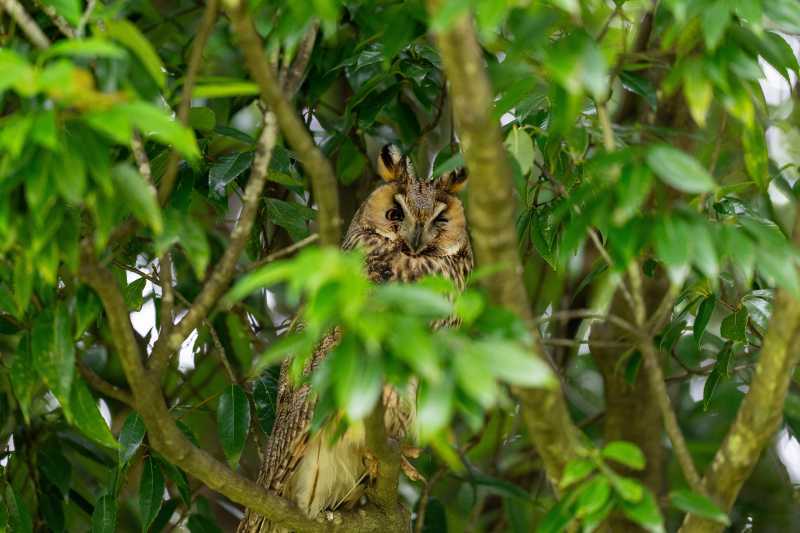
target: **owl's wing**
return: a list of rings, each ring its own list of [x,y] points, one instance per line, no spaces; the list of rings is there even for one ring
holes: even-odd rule
[[[285,487],[303,456],[308,440],[310,422],[313,414],[314,402],[310,395],[310,389],[308,383],[298,387],[292,386],[289,374],[290,360],[285,360],[282,366],[279,381],[276,414],[273,430],[269,437],[258,482],[266,488],[284,496]],[[340,339],[341,332],[337,329],[325,336],[316,349],[305,370],[306,374],[311,372],[333,349]]]

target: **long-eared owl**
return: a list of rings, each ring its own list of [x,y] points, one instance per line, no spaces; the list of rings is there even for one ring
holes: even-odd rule
[[[384,182],[373,191],[356,212],[344,239],[343,249],[361,248],[365,254],[365,269],[370,279],[377,283],[392,281],[410,282],[431,274],[439,274],[453,281],[462,290],[473,263],[463,206],[456,194],[466,183],[466,172],[453,171],[432,180],[418,179],[410,160],[391,144],[381,149],[377,162],[378,173]],[[293,387],[288,376],[288,364],[284,363],[281,371],[274,428],[268,441],[258,482],[263,486],[294,502],[312,518],[321,512],[353,505],[360,499],[369,476],[363,423],[352,424],[334,444],[330,444],[332,428],[310,436],[309,427],[314,405],[308,385]],[[401,392],[387,386],[383,393],[387,435],[402,441],[410,434],[414,421],[416,397],[415,386]],[[261,516],[249,511],[239,526],[240,533],[268,532],[276,529]],[[337,344],[340,332],[332,331],[317,347],[307,370],[312,371]]]

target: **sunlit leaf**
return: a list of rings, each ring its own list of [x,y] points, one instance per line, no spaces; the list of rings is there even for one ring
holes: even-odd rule
[[[705,496],[696,493],[689,490],[676,490],[669,493],[671,504],[682,511],[726,525],[731,525],[727,515]]]
[[[714,189],[716,185],[712,177],[694,158],[679,150],[666,145],[658,145],[650,148],[647,154],[647,161],[652,170],[667,184],[681,191],[689,193],[697,193],[708,192]]]

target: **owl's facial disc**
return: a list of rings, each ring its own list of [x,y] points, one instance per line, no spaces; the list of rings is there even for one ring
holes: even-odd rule
[[[421,255],[428,249],[443,232],[448,221],[446,216],[447,204],[443,202],[437,201],[430,207],[423,209],[415,208],[403,194],[395,194],[394,199],[396,204],[395,211],[386,214],[397,216],[398,206],[402,214],[398,221],[398,234],[405,246],[404,247],[409,255]]]

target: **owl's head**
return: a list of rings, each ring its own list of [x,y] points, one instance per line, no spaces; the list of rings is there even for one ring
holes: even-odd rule
[[[380,152],[377,163],[378,172],[385,183],[376,189],[366,200],[361,211],[362,219],[360,223],[387,239],[398,244],[401,251],[409,256],[444,256],[456,254],[469,244],[463,207],[456,194],[466,183],[467,175],[463,169],[452,171],[431,180],[417,178],[411,160],[402,154],[395,145],[386,145]]]

